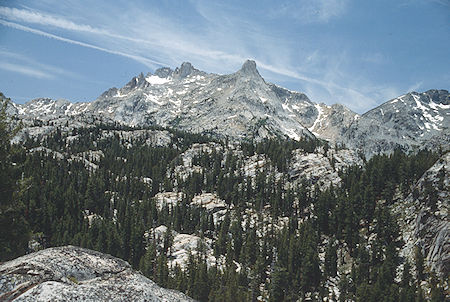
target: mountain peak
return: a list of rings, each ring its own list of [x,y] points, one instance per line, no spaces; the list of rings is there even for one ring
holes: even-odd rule
[[[261,77],[256,67],[256,62],[252,60],[246,60],[239,71],[239,73],[250,76],[256,76]]]
[[[188,76],[194,72],[195,70],[195,69],[190,62],[183,62],[181,66],[176,68],[174,74],[176,75],[180,78],[184,78]]]
[[[256,62],[253,60],[248,59],[248,60],[245,61],[242,67],[242,69],[247,69],[256,70]]]
[[[126,87],[129,89],[133,89],[142,85],[145,83],[145,77],[143,73],[142,72],[137,76],[133,77],[125,86]]]
[[[193,65],[189,62],[183,62],[180,67],[180,70],[190,70],[194,69]]]
[[[166,78],[170,76],[173,72],[173,70],[168,67],[161,67],[156,70],[154,74],[159,77],[162,78]]]

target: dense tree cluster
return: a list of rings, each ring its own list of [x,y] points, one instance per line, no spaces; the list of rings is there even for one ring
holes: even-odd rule
[[[120,126],[100,125],[67,133],[58,130],[41,145],[49,149],[37,149],[39,142],[30,140],[24,145],[28,151],[8,144],[12,134],[3,109],[0,123],[0,191],[1,197],[0,220],[2,232],[0,238],[0,260],[9,259],[26,252],[29,231],[45,247],[72,244],[105,252],[129,261],[132,266],[163,286],[178,289],[201,301],[255,301],[259,295],[271,301],[293,301],[309,296],[314,300],[330,294],[324,289],[337,279],[341,301],[422,301],[425,297],[416,281],[424,280],[423,257],[417,252],[417,271],[413,272],[408,262],[403,263],[403,274],[400,282],[396,281],[396,271],[401,262],[397,251],[401,246],[398,226],[387,205],[394,203],[395,195],[409,192],[411,185],[437,160],[437,154],[426,151],[408,155],[398,151],[389,156],[375,156],[362,167],[355,166],[339,172],[342,179],[342,186],[332,186],[325,190],[312,189],[312,184],[304,181],[295,186],[288,186],[289,177],[287,173],[277,177],[277,173],[287,171],[292,151],[296,149],[312,152],[324,144],[316,141],[295,142],[280,140],[241,143],[240,148],[244,157],[264,153],[270,160],[269,166],[261,169],[253,179],[242,172],[243,158],[233,152],[203,152],[193,158],[194,164],[203,168],[201,173],[193,173],[185,179],[175,179],[171,172],[180,161],[179,155],[195,143],[212,141],[207,137],[172,131],[172,142],[166,147],[152,147],[145,144],[145,137],[126,144],[118,134],[102,137],[103,130],[125,130]],[[169,266],[173,241],[171,230],[214,239],[214,255],[225,260],[221,267],[208,265],[205,247],[199,244],[196,254],[191,254],[185,268]],[[214,192],[234,209],[220,221],[214,221],[212,214],[202,208],[189,206],[193,197],[200,192]],[[172,191],[174,187],[185,194],[183,200],[174,206],[157,207],[154,197],[158,192]],[[102,151],[104,156],[93,166],[70,156],[90,151]],[[167,226],[168,230],[160,243],[147,232],[161,225]],[[435,280],[434,297],[443,297]],[[286,222],[280,229],[275,222],[284,217]],[[249,210],[257,216],[256,222],[250,219]],[[345,252],[352,259],[344,263]],[[67,135],[75,137],[69,144]],[[143,176],[152,181],[143,182]],[[215,141],[225,147],[225,142]]]

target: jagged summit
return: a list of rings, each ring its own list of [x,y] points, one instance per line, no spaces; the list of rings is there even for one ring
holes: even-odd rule
[[[127,89],[131,90],[143,85],[145,82],[145,78],[143,73],[142,72],[137,76],[133,77],[125,86]]]
[[[245,61],[241,68],[238,72],[239,73],[246,76],[252,76],[261,77],[258,71],[256,66],[256,62],[252,60],[249,60]]]
[[[191,75],[198,73],[200,73],[200,71],[193,67],[193,65],[189,62],[183,62],[180,67],[176,67],[175,70],[170,69],[172,68],[166,67],[159,68],[154,72],[154,76],[156,76],[160,78],[164,78],[169,79],[167,78],[176,79],[183,79]],[[153,75],[150,73],[146,76],[149,77]]]
[[[343,135],[346,145],[356,149],[364,150],[366,156],[376,153],[386,153],[395,149],[400,148],[406,151],[411,151],[415,148],[420,147],[433,149],[439,146],[449,146],[450,138],[448,129],[450,128],[450,94],[445,90],[429,90],[423,93],[411,92],[403,95],[384,103],[365,113],[348,128]]]
[[[196,69],[194,68],[190,62],[183,62],[181,66],[176,68],[174,74],[180,77],[180,78],[184,78],[188,76],[193,73]]]
[[[174,72],[168,67],[162,67],[157,69],[154,74],[159,77],[162,78],[166,78],[172,74],[170,73]]]
[[[256,66],[256,62],[253,60],[246,60],[243,65],[242,64],[241,70],[256,71],[257,71]]]
[[[439,90],[435,89],[431,89],[425,92],[424,93],[429,96],[429,101],[431,101],[439,104],[448,105],[450,104],[450,95],[448,90],[439,89],[441,90]],[[415,92],[417,94],[421,94],[419,93]]]

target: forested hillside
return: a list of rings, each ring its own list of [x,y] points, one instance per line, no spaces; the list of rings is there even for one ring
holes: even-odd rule
[[[5,261],[37,249],[71,244],[96,250],[121,258],[163,287],[177,289],[200,301],[295,301],[299,299],[353,301],[445,301],[444,281],[448,280],[448,268],[443,275],[428,269],[421,250],[417,247],[413,262],[399,254],[404,244],[397,216],[390,210],[412,192],[417,181],[443,154],[426,150],[405,155],[400,149],[389,155],[377,155],[367,160],[316,139],[293,140],[279,139],[237,142],[162,128],[136,128],[98,122],[89,127],[57,127],[49,136],[30,138],[20,144],[10,145],[15,130],[3,107],[0,123],[0,195],[0,260]],[[431,186],[423,194],[428,206],[438,208],[439,191],[448,190],[444,182],[446,176],[444,169],[440,176],[442,188]],[[314,160],[326,162],[326,166],[314,164]]]

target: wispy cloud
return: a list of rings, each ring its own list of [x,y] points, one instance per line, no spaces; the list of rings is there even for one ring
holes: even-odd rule
[[[40,30],[25,26],[16,23],[5,21],[0,19],[0,24],[13,28],[27,32],[35,34],[49,38],[76,45],[97,50],[108,53],[118,55],[132,59],[137,61],[145,65],[151,67],[164,65],[162,63],[139,56],[130,54],[123,52],[115,50],[108,49],[87,43],[66,38],[46,32]]]
[[[423,81],[421,81],[416,83],[415,83],[409,87],[408,87],[407,91],[417,91],[422,87],[423,83]]]
[[[33,77],[40,78],[53,78],[57,75],[71,78],[80,79],[81,76],[71,71],[66,70],[52,65],[44,64],[24,55],[6,50],[0,48],[0,60],[7,60],[7,64],[2,66],[9,66],[2,69],[11,71],[28,75]],[[7,69],[14,65],[16,69]]]
[[[22,65],[0,61],[0,69],[22,74],[28,76],[40,79],[50,79],[54,76],[50,74],[34,68]]]
[[[22,9],[6,7],[0,7],[0,17],[6,19],[13,21],[45,25],[52,26],[65,29],[85,32],[99,34],[108,34],[107,31],[97,29],[92,27],[88,25],[81,24],[77,24],[71,21],[58,17],[26,9]]]
[[[22,9],[13,9],[5,7],[0,7],[0,17],[17,21],[55,27],[69,31],[83,32],[88,34],[105,37],[105,36],[124,41],[133,42],[133,44],[101,39],[100,42],[109,46],[100,46],[90,43],[64,37],[31,27],[0,19],[0,24],[13,28],[64,42],[101,51],[129,58],[153,68],[157,66],[178,65],[183,58],[190,57],[216,67],[221,66],[227,68],[227,66],[240,64],[253,55],[239,55],[208,47],[214,35],[214,29],[205,33],[205,36],[178,31],[174,29],[177,25],[162,19],[158,16],[148,17],[137,11],[133,12],[133,20],[127,22],[137,24],[131,35],[119,34],[105,29],[101,29],[85,24],[78,24],[60,17]],[[157,61],[147,57],[142,53],[148,53],[150,49],[154,50],[153,54],[160,53],[167,58],[165,62]],[[291,76],[292,72],[283,73],[283,69],[272,69],[271,71],[287,76]],[[124,28],[134,28],[131,25]],[[227,44],[228,39],[222,43]],[[264,69],[264,63],[260,66]]]
[[[29,24],[34,24],[61,29],[69,31],[84,33],[99,36],[104,36],[137,43],[143,43],[147,44],[153,42],[150,40],[146,40],[137,38],[130,36],[118,34],[103,28],[94,27],[87,24],[76,23],[63,17],[57,16],[28,9],[20,9],[0,6],[0,18],[11,21],[28,23]]]
[[[282,2],[280,8],[271,13],[275,16],[284,15],[293,18],[302,23],[326,23],[335,18],[342,16],[346,12],[348,1],[346,0],[299,0],[297,1],[286,1]]]
[[[399,3],[400,6],[407,6],[415,4],[425,4],[432,3],[443,6],[447,8],[450,8],[450,1],[448,0],[404,0]]]
[[[376,64],[380,64],[385,62],[386,60],[386,58],[382,53],[376,52],[372,53],[368,53],[362,56],[362,61],[364,62]]]
[[[300,82],[302,87],[314,101],[341,102],[359,112],[366,110],[376,103],[381,90],[390,95],[390,87],[377,87],[368,81],[355,79],[343,66],[347,54],[325,53],[313,47],[301,50],[292,48],[289,41],[281,39],[267,27],[238,15],[224,6],[218,7],[210,2],[194,1],[192,6],[194,17],[198,17],[199,23],[194,29],[187,27],[183,20],[162,14],[158,10],[146,11],[131,3],[125,7],[119,8],[107,4],[108,13],[102,14],[101,19],[91,15],[95,8],[86,9],[83,3],[71,2],[67,8],[56,9],[57,14],[28,8],[18,8],[0,7],[0,24],[12,28],[74,45],[128,58],[151,68],[162,66],[175,66],[186,60],[207,71],[226,73],[233,71],[248,58],[255,59],[259,68],[274,81],[287,78]],[[279,18],[286,16],[294,18],[302,23],[326,23],[345,14],[347,10],[347,1],[329,0],[300,0],[283,4],[277,12]],[[380,59],[375,56],[367,59]],[[76,22],[71,16],[77,16]]]

